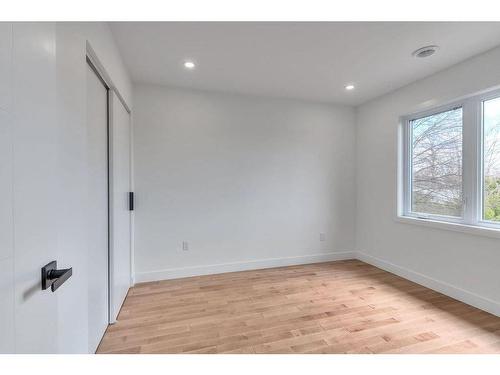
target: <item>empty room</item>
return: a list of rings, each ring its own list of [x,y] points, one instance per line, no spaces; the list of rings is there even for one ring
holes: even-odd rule
[[[376,357],[380,354],[487,354],[499,360],[500,344],[500,21],[453,22],[445,20],[396,21],[242,19],[229,16],[212,20],[134,20],[134,13],[120,20],[95,21],[3,20],[0,24],[0,352],[4,354],[99,354],[80,358],[145,358],[134,354],[164,354],[146,358],[174,358],[174,354],[210,354],[182,358],[231,358],[358,357]],[[288,354],[292,356],[262,356],[258,354]]]

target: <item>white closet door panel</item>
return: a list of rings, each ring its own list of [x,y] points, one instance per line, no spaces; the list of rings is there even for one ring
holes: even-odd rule
[[[89,336],[89,351],[95,351],[107,327],[109,321],[108,306],[108,204],[107,146],[107,91],[90,66],[87,69],[87,138],[89,154],[89,211],[89,253],[88,276],[89,288],[88,292],[89,306],[89,318],[88,322]]]
[[[131,245],[130,241],[131,221],[131,212],[129,206],[128,194],[130,190],[130,116],[116,94],[112,93],[111,104],[112,113],[111,130],[112,145],[111,150],[111,193],[112,200],[111,221],[111,267],[110,271],[111,289],[111,322],[115,321],[130,286],[131,277],[130,273],[131,267]]]

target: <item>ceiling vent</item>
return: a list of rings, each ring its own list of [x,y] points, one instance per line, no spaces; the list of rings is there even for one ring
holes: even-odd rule
[[[424,58],[428,57],[434,54],[439,48],[438,46],[434,45],[429,45],[431,46],[426,46],[418,49],[413,52],[412,55],[413,57]]]

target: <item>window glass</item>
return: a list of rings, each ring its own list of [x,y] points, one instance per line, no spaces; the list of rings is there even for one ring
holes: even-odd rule
[[[462,108],[460,107],[410,121],[411,147],[411,212],[458,217],[463,217],[462,144],[462,132],[463,128],[462,113]]]
[[[491,221],[500,221],[500,98],[489,100],[483,102],[483,185],[484,189],[483,200],[483,219]]]

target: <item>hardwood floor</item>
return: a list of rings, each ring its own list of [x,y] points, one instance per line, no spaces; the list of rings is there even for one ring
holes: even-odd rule
[[[357,260],[351,260],[195,277],[140,284],[131,289],[125,301],[116,324],[109,327],[98,349],[98,353],[500,353],[500,318],[477,309]]]

